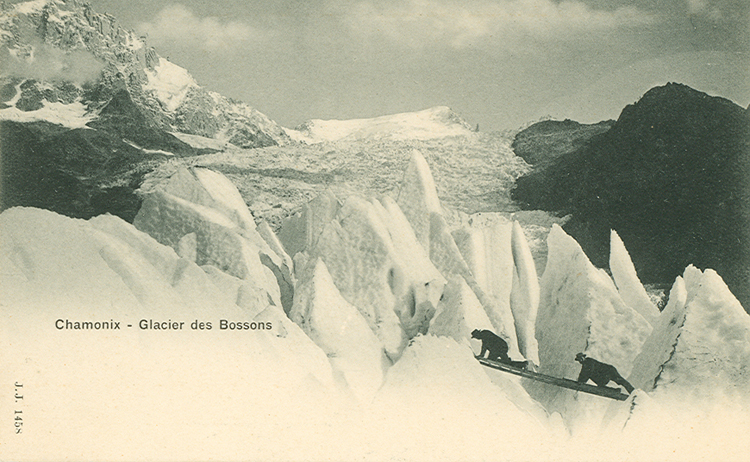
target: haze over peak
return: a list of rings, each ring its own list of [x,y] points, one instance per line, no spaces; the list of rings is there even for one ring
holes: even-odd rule
[[[286,130],[292,138],[309,143],[382,139],[399,140],[411,139],[424,140],[444,137],[469,135],[474,131],[471,125],[459,115],[446,106],[438,106],[419,111],[401,113],[370,118],[343,120],[330,120],[312,119],[299,126],[294,130]]]

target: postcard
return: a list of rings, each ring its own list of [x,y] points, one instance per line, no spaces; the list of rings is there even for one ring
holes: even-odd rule
[[[11,0],[0,8],[0,460],[194,461],[508,461],[746,460],[750,450],[750,192],[750,4],[728,0],[489,0],[235,1]]]

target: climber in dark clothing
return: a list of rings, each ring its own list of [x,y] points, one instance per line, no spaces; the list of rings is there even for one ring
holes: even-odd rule
[[[489,354],[487,359],[494,360],[498,360],[502,362],[509,363],[511,361],[508,355],[508,350],[509,348],[507,342],[497,335],[488,330],[482,330],[474,329],[471,334],[472,338],[481,340],[482,344],[482,348],[479,357],[484,357],[486,351]]]
[[[579,352],[574,359],[583,365],[577,381],[580,383],[585,383],[590,379],[600,387],[604,387],[611,381],[625,388],[628,393],[632,393],[634,389],[629,382],[621,376],[614,366],[600,362]]]
[[[488,352],[488,359],[501,362],[517,368],[528,369],[533,364],[529,361],[513,361],[508,355],[509,348],[507,342],[502,338],[488,330],[480,330],[476,329],[471,332],[471,337],[482,341],[482,349],[480,354],[475,357],[479,358],[483,358],[486,352]]]

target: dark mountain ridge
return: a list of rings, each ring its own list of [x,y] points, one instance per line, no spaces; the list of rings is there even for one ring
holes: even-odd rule
[[[593,137],[609,130],[615,124],[613,120],[604,121],[594,124],[582,124],[569,119],[561,121],[549,120],[538,122],[517,133],[513,140],[512,147],[515,153],[531,165],[538,165],[552,162],[557,158],[579,149]]]
[[[0,121],[1,156],[0,211],[15,206],[26,206],[43,208],[76,218],[87,218],[104,213],[111,213],[129,221],[135,217],[142,201],[134,192],[140,185],[145,174],[166,160],[167,156],[160,154],[144,155],[143,151],[104,131],[82,128],[70,129],[46,122],[20,123],[8,121]]]
[[[596,265],[607,266],[609,230],[616,229],[628,248],[640,277],[646,283],[670,282],[689,264],[716,269],[747,310],[750,306],[750,117],[745,109],[724,98],[713,97],[681,84],[670,83],[650,90],[636,103],[626,107],[610,130],[593,138],[584,147],[556,159],[549,165],[518,179],[512,197],[525,208],[549,210],[572,216],[565,226],[567,232],[577,239]]]

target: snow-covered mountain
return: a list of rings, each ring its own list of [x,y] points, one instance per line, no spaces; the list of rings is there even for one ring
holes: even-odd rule
[[[78,0],[34,0],[26,2],[0,5],[0,134],[3,144],[4,173],[0,209],[16,205],[38,206],[70,216],[84,218],[107,212],[131,221],[140,207],[140,199],[134,191],[140,187],[144,175],[171,158],[197,155],[233,147],[252,148],[290,143],[290,139],[279,125],[246,104],[231,100],[201,87],[186,70],[166,60],[132,31],[124,29],[112,16],[95,12],[89,4]]]
[[[404,140],[409,139],[422,140],[467,135],[473,132],[471,125],[448,107],[439,106],[420,111],[396,114],[364,119],[336,120],[330,120],[312,119],[299,126],[294,130],[287,130],[288,135],[294,139],[308,143],[344,141]]]
[[[95,117],[98,110],[115,94],[124,88],[142,111],[159,129],[213,138],[246,148],[282,144],[290,141],[283,129],[264,115],[246,104],[235,101],[201,87],[187,71],[162,57],[140,37],[130,30],[125,30],[112,15],[96,13],[89,3],[78,0],[33,0],[25,3],[3,4],[0,16],[0,52],[5,70],[1,81],[3,97],[0,118],[18,121],[45,120],[69,126],[78,126]]]

